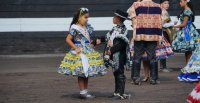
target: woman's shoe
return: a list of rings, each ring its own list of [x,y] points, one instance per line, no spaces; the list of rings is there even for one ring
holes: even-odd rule
[[[135,80],[133,80],[133,84],[136,85],[141,85],[141,79],[139,78]]]
[[[149,81],[149,77],[147,77],[143,79],[142,82],[148,82]]]
[[[84,93],[86,94],[80,94],[80,98],[83,99],[94,99],[95,97],[95,96],[89,93]]]

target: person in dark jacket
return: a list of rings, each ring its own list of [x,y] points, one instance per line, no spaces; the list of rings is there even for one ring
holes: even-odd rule
[[[104,53],[105,61],[109,66],[110,63],[112,67],[114,74],[113,72],[115,79],[115,89],[114,93],[112,97],[114,99],[126,99],[128,96],[124,94],[126,77],[125,78],[124,71],[124,65],[126,65],[127,57],[127,53],[126,51],[129,43],[129,39],[127,37],[127,33],[128,31],[126,27],[123,22],[127,19],[128,15],[128,14],[120,10],[116,10],[115,15],[113,19],[113,23],[116,24],[111,31],[107,33],[106,37],[106,41],[107,43],[106,48]]]

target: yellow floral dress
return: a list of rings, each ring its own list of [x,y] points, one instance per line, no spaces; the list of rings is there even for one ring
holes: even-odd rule
[[[79,26],[74,24],[75,25],[72,25],[69,32],[71,33],[68,35],[72,35],[73,37],[73,41],[76,46],[80,48],[81,48],[81,54],[84,54],[87,58],[87,62],[89,66],[88,65],[87,71],[88,77],[96,76],[98,75],[102,75],[106,74],[106,69],[104,65],[103,57],[99,54],[101,53],[96,52],[91,45],[90,40],[90,35],[92,34],[93,30],[94,29],[90,26],[92,25],[87,24],[86,29],[87,30],[85,30]],[[78,76],[81,77],[85,77],[86,72],[84,70],[82,59],[80,54],[75,54],[73,53],[74,51],[72,48],[66,55],[61,63],[60,67],[58,69],[58,73],[68,75]]]

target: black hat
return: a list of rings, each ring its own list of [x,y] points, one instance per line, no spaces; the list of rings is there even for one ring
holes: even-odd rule
[[[130,19],[128,17],[128,13],[124,12],[120,10],[116,10],[114,13],[115,15],[125,19]]]
[[[162,3],[166,1],[170,1],[168,0],[160,0],[160,3]]]

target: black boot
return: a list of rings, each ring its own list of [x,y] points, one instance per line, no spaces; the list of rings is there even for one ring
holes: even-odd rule
[[[80,94],[80,98],[83,99],[94,99],[95,97],[95,96],[89,93],[84,93],[86,94]]]
[[[125,89],[125,85],[126,79],[124,74],[119,74],[117,77],[117,90],[118,92],[113,94],[115,95],[112,97],[112,99],[117,100],[122,100],[127,98],[124,94]]]
[[[133,63],[131,75],[133,82],[133,84],[137,85],[141,85],[140,71],[140,66],[141,68],[140,62],[137,62],[133,61]]]
[[[119,87],[119,91],[118,89],[120,95],[123,95],[125,90],[125,86],[126,78],[124,74],[120,74],[118,78]]]
[[[160,68],[162,72],[166,72],[167,73],[171,72],[171,70],[167,68],[166,61],[166,59],[161,59],[160,62]]]
[[[117,94],[119,91],[118,87],[119,89],[119,85],[118,81],[119,81],[117,77],[118,73],[119,72],[114,72],[113,75],[114,73],[115,83],[115,90],[113,95],[114,97],[116,93]]]
[[[152,60],[151,62],[150,60],[150,76],[151,74],[150,84],[154,85],[157,84],[158,74],[158,65],[157,61]]]
[[[166,59],[161,59],[160,62],[160,69],[166,69],[167,68],[166,63]]]

